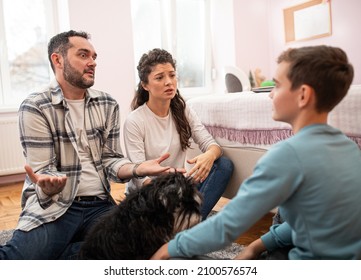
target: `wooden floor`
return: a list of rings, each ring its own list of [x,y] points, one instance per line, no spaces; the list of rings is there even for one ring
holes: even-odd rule
[[[20,203],[21,192],[23,183],[14,183],[7,185],[0,185],[0,230],[8,229],[12,229],[16,227],[17,221],[21,210]],[[237,239],[237,243],[244,245],[247,245],[254,240],[264,233],[268,231],[270,225],[271,225],[273,213],[269,213],[260,220],[249,230]],[[115,200],[119,202],[124,198],[124,184],[117,184],[113,183],[112,186],[112,195]],[[229,200],[225,198],[221,198],[217,204],[214,208],[214,210],[219,211]]]

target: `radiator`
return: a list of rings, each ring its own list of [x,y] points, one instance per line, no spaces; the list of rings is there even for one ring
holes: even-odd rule
[[[13,174],[24,173],[24,169],[25,159],[22,152],[22,148],[20,142],[18,124],[18,117],[8,117],[6,118],[0,118],[0,176],[11,175]]]

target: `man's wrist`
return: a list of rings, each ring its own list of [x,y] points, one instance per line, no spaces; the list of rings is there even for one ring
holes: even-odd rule
[[[141,179],[145,177],[144,176],[140,176],[137,172],[137,170],[139,166],[141,163],[138,163],[134,164],[132,171],[132,173],[133,177],[137,179]]]

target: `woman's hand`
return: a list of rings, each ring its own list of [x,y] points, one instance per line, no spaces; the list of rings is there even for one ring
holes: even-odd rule
[[[186,161],[190,164],[194,164],[194,165],[190,170],[188,173],[188,176],[193,176],[193,178],[196,182],[200,182],[201,183],[206,180],[209,174],[214,162],[214,156],[213,156],[206,152]]]
[[[196,182],[200,182],[201,183],[205,181],[209,174],[213,165],[214,161],[218,159],[222,152],[219,146],[215,145],[212,145],[206,152],[197,156],[192,159],[186,160],[190,164],[194,164],[194,165],[190,170],[188,173],[188,176],[193,176],[193,178]]]

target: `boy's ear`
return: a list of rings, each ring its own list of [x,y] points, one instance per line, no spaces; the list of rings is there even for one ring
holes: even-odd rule
[[[316,98],[314,90],[311,86],[304,84],[300,86],[299,90],[299,94],[298,103],[300,108],[302,108],[315,104],[316,100],[314,99]]]

